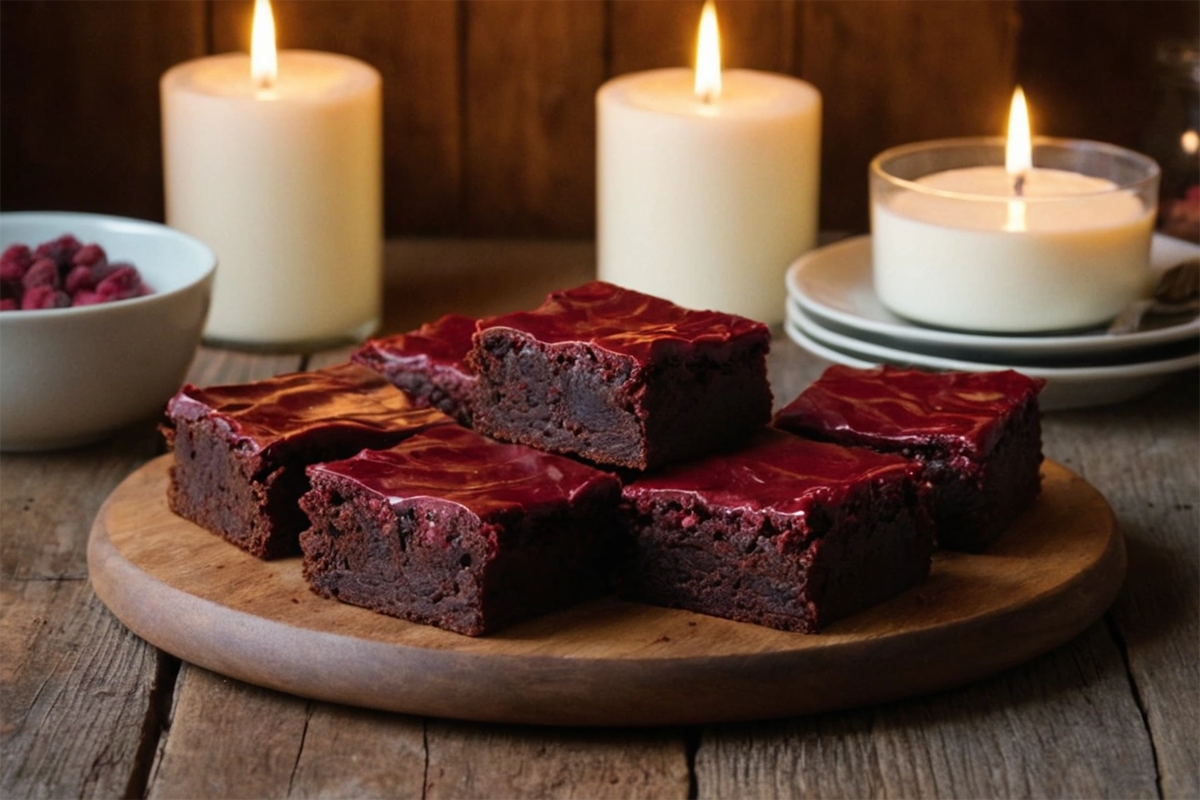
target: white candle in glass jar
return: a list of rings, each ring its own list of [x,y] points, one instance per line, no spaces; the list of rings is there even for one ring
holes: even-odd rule
[[[914,320],[952,328],[1006,332],[1078,328],[1098,324],[1116,315],[1146,287],[1154,215],[1135,193],[1120,190],[1113,181],[1061,170],[1033,168],[1025,173],[1023,200],[1012,197],[1012,177],[1000,166],[940,171],[913,181],[921,190],[897,192],[872,206],[873,254],[876,290],[882,302],[894,312]]]
[[[207,341],[251,345],[275,345],[348,341],[365,338],[378,324],[381,303],[382,219],[381,77],[373,67],[346,56],[308,51],[280,51],[277,78],[266,83],[252,79],[249,55],[227,54],[189,61],[166,72],[161,82],[167,223],[210,244],[218,257],[213,299],[205,334]]]
[[[880,154],[870,166],[874,287],[881,302],[893,312],[920,323],[973,331],[1016,333],[1089,327],[1111,319],[1147,288],[1153,220],[1157,201],[1158,166],[1150,159],[1119,147],[1081,140],[1041,139],[1035,148],[1024,94],[1018,86],[1013,95],[1006,141],[982,139],[945,140],[898,147]]]
[[[719,94],[698,92],[693,71],[681,68],[635,73],[615,78],[601,87],[596,98],[598,125],[597,222],[598,278],[671,300],[687,307],[719,309],[770,323],[782,320],[784,311],[783,277],[789,263],[815,245],[817,231],[821,97],[812,85],[788,76],[748,70],[721,72]]]

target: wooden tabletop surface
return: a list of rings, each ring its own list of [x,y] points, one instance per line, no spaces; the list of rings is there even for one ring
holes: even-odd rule
[[[127,474],[164,450],[153,419],[129,428],[103,443],[70,451],[0,457],[0,793],[1,797],[403,797],[407,798],[970,797],[1199,797],[1200,793],[1200,388],[1195,371],[1122,406],[1047,414],[1045,454],[1085,477],[1109,499],[1127,540],[1130,572],[1113,609],[1077,639],[1027,664],[965,688],[870,708],[758,723],[651,729],[563,729],[468,723],[367,711],[278,694],[194,667],[146,644],[122,627],[95,596],[88,581],[85,553],[88,530],[103,499]],[[591,244],[420,241],[389,244],[386,332],[404,330],[451,310],[479,315],[535,305],[547,291],[588,280],[595,257]],[[201,349],[188,379],[199,384],[237,382],[346,360],[348,349],[305,356],[250,354]],[[792,398],[826,366],[782,337],[775,339],[769,365],[777,403]]]

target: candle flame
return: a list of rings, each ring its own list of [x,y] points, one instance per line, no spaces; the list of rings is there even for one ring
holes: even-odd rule
[[[1019,85],[1014,92],[1010,108],[1005,157],[1005,169],[1013,183],[1013,193],[1019,197],[1023,195],[1028,172],[1032,169],[1031,128],[1028,109],[1023,91]],[[1026,229],[1026,204],[1019,200],[1008,201],[1006,230],[1021,231]]]
[[[1006,170],[1015,180],[1032,168],[1031,128],[1028,110],[1023,90],[1018,86],[1014,92],[1010,110],[1007,137],[1005,164]]]
[[[276,35],[273,16],[269,0],[256,0],[253,18],[251,48],[251,75],[254,82],[261,88],[271,88],[277,77]]]
[[[706,103],[714,102],[721,94],[721,66],[719,32],[714,0],[706,0],[701,16],[698,39],[694,89],[696,95]]]
[[[1181,147],[1184,153],[1188,155],[1196,155],[1200,150],[1200,135],[1194,130],[1189,129],[1182,134],[1180,140]]]

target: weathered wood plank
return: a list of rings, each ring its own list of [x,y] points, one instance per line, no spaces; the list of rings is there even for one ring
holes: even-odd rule
[[[147,789],[148,798],[272,798],[287,797],[304,741],[310,703],[304,699],[265,690],[222,677],[184,663],[177,680],[170,727],[162,739]]]
[[[1128,687],[1121,655],[1102,621],[1071,643],[1033,662],[976,685],[938,695],[858,711],[750,727],[723,727],[706,730],[695,759],[699,798],[748,796],[765,798],[948,797],[1151,797],[1156,795],[1153,755]]]
[[[136,786],[147,728],[157,723],[155,704],[159,658],[156,651],[123,628],[103,607],[84,580],[4,580],[0,589],[0,640],[4,654],[0,664],[0,796],[13,798],[120,797]]]
[[[334,797],[338,796],[459,797],[687,797],[688,779],[686,748],[678,732],[587,731],[468,725],[430,720],[427,733],[416,718],[310,702],[232,681],[185,664],[179,678],[172,720],[151,779],[148,797]]]
[[[867,229],[867,168],[872,157],[887,147],[908,142],[952,136],[1002,134],[1015,79],[1018,21],[1016,0],[981,3],[967,3],[938,0],[865,0],[861,2],[827,2],[804,0],[798,18],[799,74],[823,92],[823,141],[820,228]]]
[[[470,725],[430,720],[427,731],[428,771],[425,797],[429,800],[448,798],[687,798],[689,779],[686,750],[681,732],[527,728],[523,727]]]
[[[595,248],[589,241],[529,242],[485,239],[466,242],[447,240],[390,241],[385,250],[385,305],[382,334],[408,331],[448,313],[459,313],[477,317],[536,307],[550,291],[578,285],[595,278]]]
[[[1127,538],[1129,566],[1125,587],[1111,612],[1126,650],[1129,667],[1154,745],[1163,797],[1200,797],[1200,673],[1196,658],[1196,642],[1200,640],[1200,461],[1196,456],[1196,443],[1200,438],[1197,411],[1200,386],[1196,373],[1182,375],[1144,401],[1112,408],[1051,414],[1045,421],[1046,452],[1081,473],[1107,497]]]
[[[155,430],[156,419],[150,419],[126,428],[107,441],[84,448],[41,454],[5,454],[0,460],[0,483],[5,487],[0,502],[0,517],[3,533],[0,537],[0,576],[19,580],[69,578],[86,578],[86,542],[92,519],[105,498],[127,474],[159,452],[161,441]]]
[[[459,231],[460,222],[462,159],[460,3],[415,0],[362,0],[348,4],[339,0],[276,0],[273,4],[279,48],[321,50],[352,56],[375,66],[383,76],[385,229],[388,235],[443,234]],[[249,49],[252,2],[212,2],[214,49],[218,52]]]
[[[322,703],[312,703],[300,758],[296,766],[289,796],[304,798],[391,798],[419,800],[424,796],[425,765],[424,722],[418,718]]]
[[[345,363],[350,360],[351,355],[358,349],[358,345],[353,345],[311,354],[305,367],[310,370],[320,369]]]
[[[241,352],[203,347],[199,352],[189,372],[187,381],[199,386],[205,386],[255,381],[299,369],[302,362],[301,356],[284,354],[272,355]]]
[[[162,743],[149,788],[149,797],[182,797],[421,798],[425,775],[424,727],[421,719],[309,701],[252,686],[185,664],[179,678],[171,728]]]
[[[468,0],[464,9],[466,37],[465,185],[464,208],[465,232],[473,236],[508,235],[584,236],[593,232],[595,197],[595,116],[593,95],[604,76],[604,9],[601,0],[550,0],[534,3],[505,0]]]
[[[200,0],[181,2],[47,2],[5,3],[0,9],[0,160],[6,166],[0,174],[0,188],[4,209],[65,209],[161,219],[163,212],[158,81],[161,74],[176,63],[205,54],[204,3]]]
[[[701,3],[665,2],[658,0],[613,0],[610,4],[609,44],[610,54],[609,76],[662,67],[694,67]],[[796,3],[792,0],[741,0],[718,4],[717,9],[720,32],[723,68],[746,68],[788,73],[792,72],[795,64]]]

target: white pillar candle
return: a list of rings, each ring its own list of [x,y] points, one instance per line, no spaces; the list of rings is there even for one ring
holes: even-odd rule
[[[167,223],[210,244],[218,257],[213,299],[205,334],[208,341],[255,345],[313,344],[362,339],[376,327],[380,315],[382,244],[382,160],[381,77],[373,67],[346,56],[306,51],[279,52],[277,77],[268,87],[252,79],[249,55],[229,54],[191,60],[168,71],[161,80]]]
[[[903,317],[943,327],[994,332],[1012,332],[1080,328],[1110,320],[1146,287],[1154,212],[1133,191],[1123,191],[1112,181],[1057,169],[1031,169],[1024,173],[1023,200],[1014,199],[1011,175],[1000,165],[943,170],[917,179],[910,190],[896,192],[872,204],[873,260],[876,292],[885,306]]]
[[[598,278],[671,300],[686,307],[718,309],[774,324],[784,315],[783,275],[791,261],[815,245],[817,229],[821,97],[813,86],[788,76],[745,70],[725,71],[719,96],[707,101],[695,93],[692,71],[680,68],[636,73],[615,78],[601,87],[596,98],[598,125]]]

